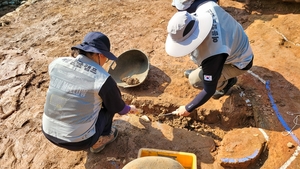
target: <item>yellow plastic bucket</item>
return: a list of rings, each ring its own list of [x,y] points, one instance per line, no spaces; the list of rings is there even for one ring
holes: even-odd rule
[[[146,148],[141,148],[138,153],[138,158],[148,156],[159,156],[168,157],[173,159],[177,161],[186,169],[197,169],[197,160],[196,155],[192,153],[182,152],[173,151],[167,150],[154,149]]]

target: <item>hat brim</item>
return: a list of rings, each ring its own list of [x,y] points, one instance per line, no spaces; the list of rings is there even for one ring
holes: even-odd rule
[[[175,7],[179,10],[185,10],[191,6],[194,1],[195,0],[188,0],[187,2],[183,3],[179,0],[175,0]]]
[[[91,46],[83,44],[78,44],[80,45],[77,45],[71,48],[71,49],[75,49],[74,48],[82,50],[86,52],[98,53],[102,54],[110,60],[117,60],[117,57],[113,54],[110,52],[104,50],[100,50]]]
[[[197,26],[193,33],[186,39],[184,41],[178,42],[174,41],[171,37],[169,33],[167,37],[166,39],[165,48],[165,49],[168,55],[175,57],[181,57],[186,55],[190,53],[196,49],[204,40],[207,36],[211,30],[213,21],[212,16],[207,12],[203,12],[205,13],[197,13],[198,16],[196,17],[198,21]]]

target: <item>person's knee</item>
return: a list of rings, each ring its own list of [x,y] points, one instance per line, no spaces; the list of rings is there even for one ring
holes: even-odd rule
[[[201,74],[202,76],[202,72],[196,69],[195,71],[194,69],[194,71],[190,73],[189,78],[189,83],[195,88],[199,89],[203,89],[203,81],[201,77],[202,77]]]

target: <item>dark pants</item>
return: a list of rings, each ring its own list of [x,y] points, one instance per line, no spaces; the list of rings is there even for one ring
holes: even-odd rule
[[[114,116],[114,113],[106,112],[108,111],[104,108],[100,110],[98,118],[96,124],[96,133],[91,137],[83,141],[77,142],[68,142],[49,135],[47,134],[42,130],[45,136],[49,141],[58,146],[69,150],[76,151],[85,150],[89,148],[97,142],[100,136],[105,135],[109,135],[111,130],[112,124],[112,120]]]

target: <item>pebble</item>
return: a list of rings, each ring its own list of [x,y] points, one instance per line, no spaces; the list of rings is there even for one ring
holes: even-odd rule
[[[147,122],[150,122],[150,118],[149,120],[148,116],[144,115],[140,117],[141,119]]]
[[[293,148],[294,147],[293,143],[289,142],[287,144],[288,149],[289,148]]]

